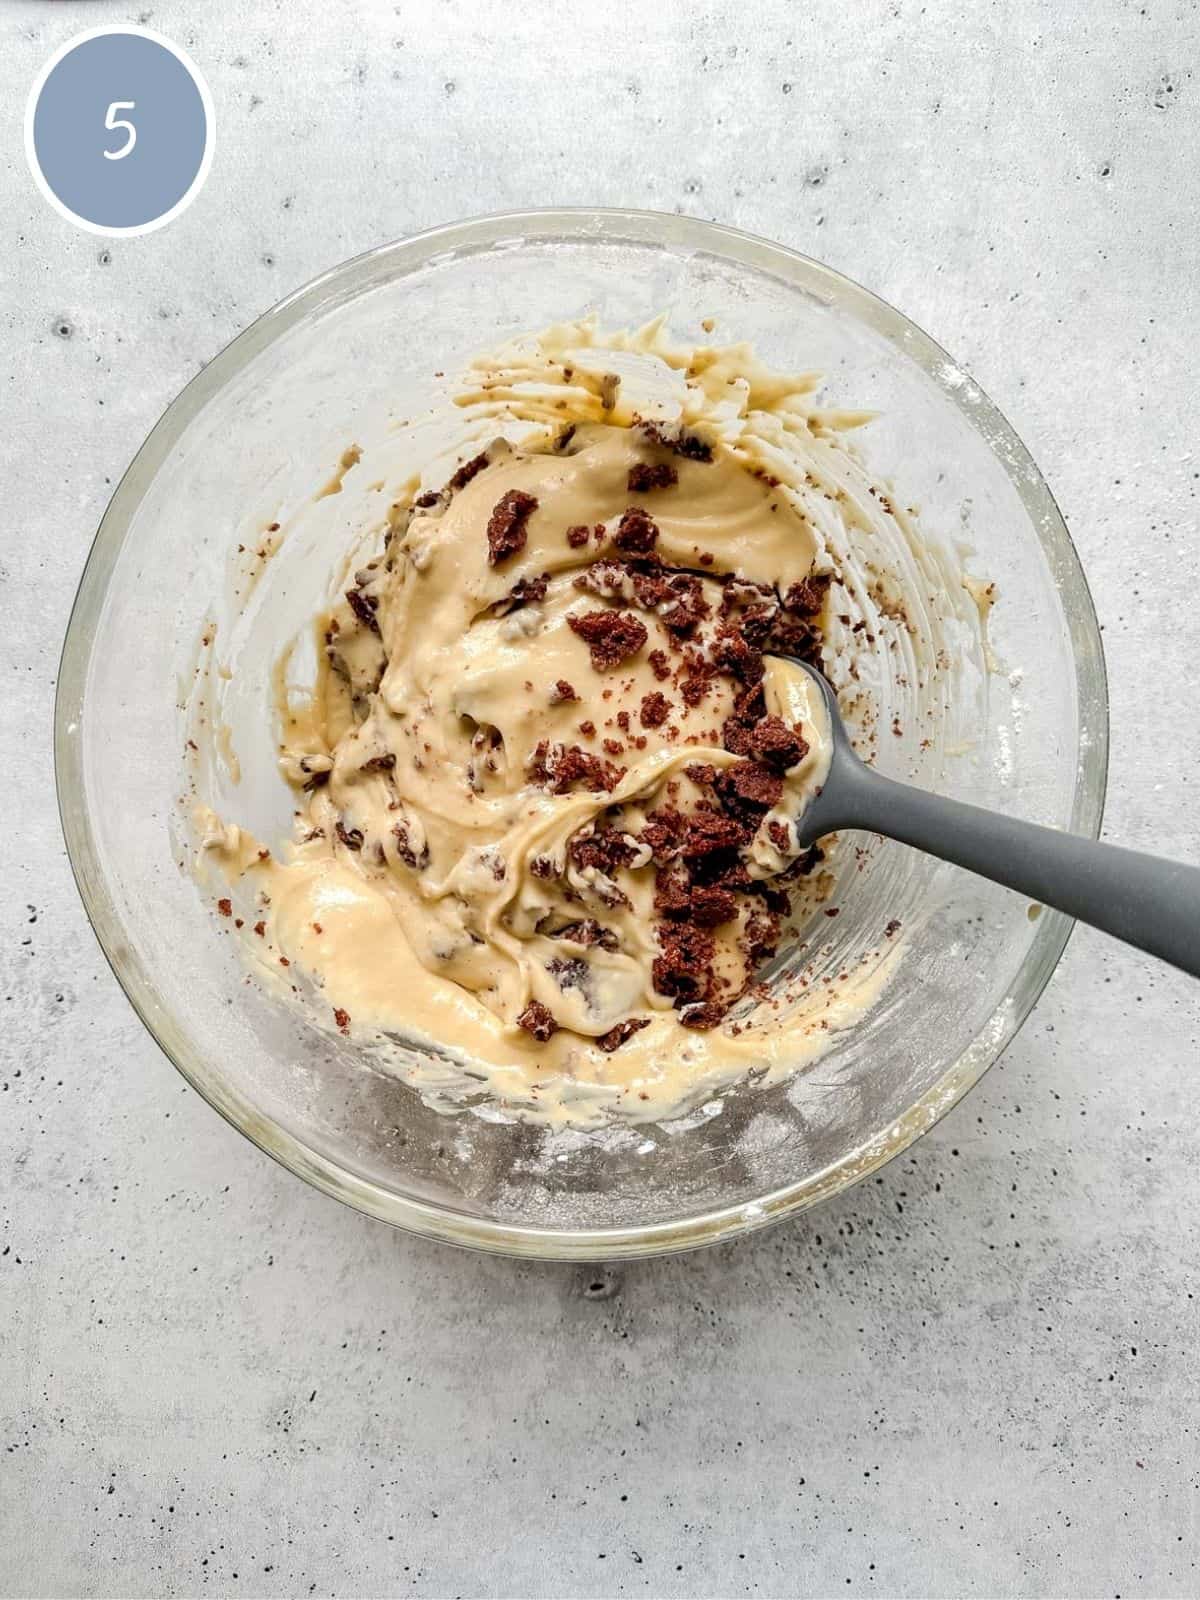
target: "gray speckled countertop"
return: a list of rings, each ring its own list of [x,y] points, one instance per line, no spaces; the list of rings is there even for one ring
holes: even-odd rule
[[[128,1009],[85,923],[64,857],[52,796],[51,709],[57,658],[76,579],[110,489],[166,402],[218,347],[289,288],[371,244],[468,213],[554,201],[678,208],[778,238],[841,268],[891,299],[948,346],[1009,415],[1046,473],[1078,542],[1103,622],[1112,684],[1111,836],[1200,859],[1198,315],[1200,20],[1192,0],[934,0],[558,5],[394,4],[185,0],[141,13],[197,57],[220,118],[217,157],[206,189],[186,215],[151,237],[107,243],[71,229],[34,191],[20,146],[26,88],[53,46],[76,29],[134,14],[110,3],[9,0],[4,9],[0,453],[6,496],[0,559],[0,746],[8,751],[0,928],[5,1015],[0,1070],[0,1588],[7,1595],[379,1595],[1194,1594],[1200,1584],[1196,1113],[1200,989],[1083,930],[1032,1018],[981,1087],[903,1160],[814,1214],[726,1248],[609,1273],[478,1259],[391,1233],[319,1196],[257,1154],[183,1085]]]

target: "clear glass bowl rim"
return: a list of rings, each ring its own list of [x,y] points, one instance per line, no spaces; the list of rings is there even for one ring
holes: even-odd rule
[[[60,816],[69,858],[84,907],[109,964],[138,1016],[183,1077],[238,1130],[294,1174],[362,1212],[419,1235],[513,1257],[587,1261],[646,1256],[685,1250],[747,1232],[819,1203],[869,1175],[909,1147],[968,1091],[1003,1051],[1036,1003],[1057,965],[1074,923],[1046,910],[1014,982],[973,1044],[898,1121],[814,1175],[743,1203],[653,1225],[566,1230],[509,1225],[403,1196],[354,1174],[263,1117],[180,1032],[125,933],[107,887],[85,801],[81,731],[90,659],[112,572],[136,511],[154,476],[197,414],[247,363],[303,319],[398,273],[412,272],[448,253],[472,253],[528,238],[604,242],[621,240],[718,255],[832,299],[902,350],[985,437],[1009,477],[1039,537],[1063,606],[1075,667],[1079,725],[1090,734],[1079,750],[1070,827],[1095,838],[1102,822],[1108,758],[1107,685],[1100,632],[1086,579],[1061,514],[1030,455],[1001,413],[936,342],[889,304],[842,274],[792,249],[724,225],[653,211],[579,207],[497,213],[442,225],[375,248],[326,271],[275,305],[230,342],[172,401],[124,473],[103,516],[84,568],[65,635],[55,703],[55,772]]]

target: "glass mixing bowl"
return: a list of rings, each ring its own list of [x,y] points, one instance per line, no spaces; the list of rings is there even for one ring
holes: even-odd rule
[[[895,907],[905,907],[907,953],[891,986],[816,1065],[774,1088],[745,1085],[676,1124],[556,1134],[467,1112],[449,1117],[253,985],[187,867],[174,822],[184,790],[183,703],[202,621],[227,607],[226,562],[239,523],[299,465],[336,460],[361,420],[427,401],[433,377],[503,338],[593,309],[604,326],[631,326],[664,309],[680,335],[700,339],[700,318],[716,317],[722,337],[752,340],[774,367],[823,369],[833,401],[880,410],[863,443],[871,463],[920,505],[924,528],[974,545],[973,569],[998,583],[991,637],[997,660],[967,753],[939,752],[924,778],[946,792],[1093,836],[1099,828],[1106,769],[1107,713],[1101,644],[1088,590],[1063,522],[1032,460],[1001,416],[938,346],[896,311],[837,273],[780,246],[690,218],[631,212],[547,211],[491,217],[437,229],[338,266],[267,313],[205,368],[170,407],[131,464],[103,519],[83,575],[64,647],[56,716],[57,787],[68,849],[84,902],[105,952],[136,1010],[183,1076],[244,1134],[298,1175],[365,1212],[428,1236],[516,1255],[590,1260],[680,1250],[765,1224],[829,1196],[878,1168],[930,1127],[992,1064],[1036,1001],[1067,941],[1069,920],[893,844],[870,840],[865,869],[839,889],[838,950],[849,960]],[[287,801],[249,783],[229,812],[270,840],[286,834]],[[328,575],[292,569],[292,588],[276,599],[290,628],[311,611]],[[240,672],[269,750],[266,675]],[[898,753],[881,748],[880,766],[903,774]]]

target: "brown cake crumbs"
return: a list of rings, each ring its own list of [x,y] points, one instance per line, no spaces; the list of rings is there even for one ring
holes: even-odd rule
[[[590,975],[587,963],[579,957],[566,958],[554,957],[546,965],[546,969],[554,978],[560,989],[576,988],[581,990],[586,987]]]
[[[485,450],[459,466],[447,482],[446,489],[452,493],[462,490],[476,476],[490,464],[488,454]]]
[[[556,794],[565,794],[576,782],[592,792],[610,792],[624,775],[625,769],[617,768],[577,746],[566,746],[543,739],[537,746],[529,762],[528,770],[532,781]]]
[[[779,819],[771,819],[767,824],[767,832],[769,840],[781,854],[785,855],[791,852],[792,842],[790,830],[787,824]]]
[[[396,843],[397,854],[403,863],[416,870],[424,869],[428,862],[428,847],[424,845],[420,853],[413,848],[407,826],[402,823],[395,823],[391,831]]]
[[[713,811],[697,811],[688,818],[682,851],[685,858],[703,857],[716,852],[735,851],[748,841],[745,825],[733,817]]]
[[[781,932],[780,916],[769,909],[758,909],[748,918],[743,934],[743,949],[749,965],[754,967],[771,958],[777,950]]]
[[[377,598],[363,593],[361,589],[353,588],[345,592],[345,597],[358,621],[378,636],[380,630],[376,614],[379,602]]]
[[[593,918],[584,918],[558,929],[551,937],[570,941],[585,947],[597,946],[608,951],[615,951],[620,947],[616,934],[610,929],[603,926]]]
[[[590,833],[581,833],[572,839],[568,853],[573,864],[579,871],[596,870],[610,877],[621,868],[629,865],[638,857],[636,846],[627,835],[613,828],[599,828]]]
[[[738,901],[732,891],[720,885],[702,885],[692,887],[689,899],[688,913],[692,921],[704,927],[715,927],[736,917]]]
[[[814,844],[797,858],[780,877],[779,882],[785,884],[793,882],[799,878],[810,875],[824,859],[824,853],[819,846]]]
[[[703,463],[711,463],[713,459],[713,448],[711,444],[694,434],[681,433],[674,447],[675,453],[687,459]]]
[[[818,625],[810,618],[797,613],[781,612],[772,624],[768,638],[765,642],[766,648],[777,654],[791,655],[820,668],[822,637]]]
[[[583,613],[568,613],[567,620],[572,630],[588,644],[593,666],[598,671],[604,671],[619,664],[638,652],[646,643],[648,635],[645,625],[631,613],[614,610],[605,610]]]
[[[607,737],[602,740],[602,747],[606,753],[614,757],[618,757],[624,753],[625,746],[622,742],[614,738]]]
[[[899,919],[893,919],[889,921],[884,930],[885,937],[890,938],[894,937],[895,933],[899,931],[902,925]]]
[[[489,519],[487,530],[489,564],[496,565],[522,550],[526,544],[528,520],[538,505],[537,498],[520,490],[513,489],[506,492],[494,508]]]
[[[782,598],[783,609],[799,616],[809,617],[818,615],[822,609],[832,580],[830,574],[811,575],[790,587]]]
[[[709,615],[711,609],[704,597],[702,585],[698,578],[687,574],[674,574],[666,582],[666,590],[658,605],[661,622],[675,635],[685,637],[693,632],[697,624]]]
[[[676,859],[680,852],[688,820],[679,812],[671,808],[662,808],[649,814],[639,836],[640,841],[650,849],[654,863],[661,867]]]
[[[361,851],[364,841],[364,836],[362,831],[356,828],[347,828],[339,818],[335,825],[336,836],[343,845],[348,849],[356,852]]]
[[[573,685],[565,679],[558,679],[550,696],[550,703],[554,704],[573,701],[577,701],[579,697]]]
[[[351,1018],[348,1012],[341,1008],[334,1008],[333,1013],[335,1022],[338,1029],[343,1035],[349,1035]]]
[[[604,599],[628,599],[632,588],[632,569],[630,565],[610,556],[597,559],[574,579],[574,586],[578,589],[595,594]]]
[[[380,773],[393,770],[396,764],[396,757],[394,753],[389,752],[373,756],[363,763],[360,771],[364,773]]]
[[[690,917],[692,886],[687,870],[676,860],[657,870],[655,880],[654,909],[661,914],[673,919]]]
[[[595,1043],[600,1050],[610,1053],[618,1049],[635,1033],[649,1025],[650,1018],[630,1017],[615,1025],[605,1033],[596,1038]]]
[[[521,578],[510,590],[506,600],[510,605],[515,606],[531,603],[537,603],[544,599],[548,588],[549,574],[544,573],[538,576]]]
[[[666,652],[659,647],[649,652],[648,660],[655,677],[660,681],[666,681],[671,675],[671,668],[669,659]]]
[[[593,737],[596,731],[595,723],[590,719],[586,719],[578,725],[579,732],[587,737]]]
[[[745,683],[757,683],[763,677],[764,665],[762,653],[750,643],[744,634],[724,626],[714,642],[713,659],[720,668]]]
[[[801,734],[789,728],[778,716],[770,715],[762,718],[753,728],[749,737],[750,752],[760,761],[779,771],[786,771],[798,764],[807,753],[809,746]]]
[[[694,707],[700,703],[708,692],[717,673],[715,668],[709,663],[699,660],[692,662],[679,685],[681,695],[687,705]]]
[[[440,495],[435,491],[425,491],[416,498],[413,503],[415,508],[424,510],[431,508],[439,503]]]
[[[627,486],[630,492],[642,493],[675,485],[678,481],[678,474],[674,466],[668,463],[638,463],[631,467],[628,475]]]
[[[543,880],[552,879],[558,876],[559,869],[553,858],[542,855],[531,857],[529,865],[531,874],[535,877]]]
[[[652,968],[652,983],[659,993],[675,998],[676,1003],[707,999],[713,978],[712,965],[715,949],[712,935],[703,929],[687,922],[679,924],[665,923],[658,927],[660,954],[655,958]]]
[[[656,420],[645,420],[637,423],[637,430],[648,440],[658,444],[687,459],[710,464],[713,459],[713,446],[696,435],[683,432],[678,426],[674,427]]]
[[[741,692],[735,700],[731,713],[723,725],[722,737],[725,748],[732,753],[742,755],[751,754],[750,739],[753,728],[765,713],[765,703],[761,685],[751,685]]]
[[[558,1023],[548,1008],[543,1003],[532,999],[517,1018],[518,1025],[540,1043],[546,1043],[558,1029]]]
[[[670,713],[671,707],[670,703],[660,691],[652,691],[642,698],[639,711],[639,721],[644,728],[656,728],[662,726]]]
[[[745,807],[762,810],[776,806],[783,795],[783,779],[770,769],[752,760],[740,760],[720,774],[717,785],[723,800],[735,812]]]
[[[265,936],[265,922],[260,920],[254,924],[253,932],[261,938]]]
[[[220,914],[225,917],[232,917],[232,901],[228,898],[222,898],[217,901],[217,908]]]
[[[708,1001],[703,1003],[685,1005],[679,1011],[679,1020],[682,1025],[691,1029],[708,1031],[719,1025],[727,1013],[728,1007],[720,1002]]]
[[[581,524],[568,527],[566,531],[566,540],[570,548],[577,549],[587,545],[592,530],[586,525]]]
[[[658,538],[658,529],[652,518],[641,507],[630,507],[621,515],[613,538],[617,547],[632,554],[645,555],[652,550]]]

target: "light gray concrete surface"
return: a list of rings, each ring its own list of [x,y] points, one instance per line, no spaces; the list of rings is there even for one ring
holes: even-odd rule
[[[778,238],[837,266],[890,298],[947,345],[1008,413],[1047,474],[1080,548],[1105,628],[1112,684],[1111,837],[1200,859],[1198,316],[1200,24],[1193,0],[984,0],[521,4],[187,1],[141,13],[196,55],[215,95],[220,139],[208,187],[185,216],[154,236],[106,244],[52,214],[26,174],[20,126],[28,84],[53,47],[76,29],[136,14],[112,3],[8,1],[0,18],[0,293],[4,786],[0,1110],[0,1589],[7,1595],[1194,1594],[1199,1584],[1196,1115],[1200,998],[1185,979],[1080,931],[1030,1023],[980,1088],[904,1160],[816,1214],[725,1249],[604,1273],[474,1258],[405,1238],[338,1207],[267,1162],[183,1086],[127,1007],[86,925],[66,866],[52,797],[51,712],[56,663],[75,582],[110,489],[165,403],[225,341],[287,290],[364,247],[456,216],[533,203],[630,204],[696,213]]]

